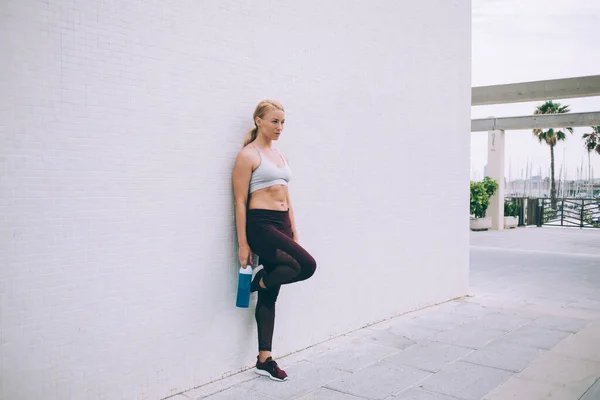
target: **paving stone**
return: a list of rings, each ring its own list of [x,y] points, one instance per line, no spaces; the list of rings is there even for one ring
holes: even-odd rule
[[[431,336],[440,331],[439,329],[436,329],[425,327],[411,323],[403,322],[398,322],[388,328],[389,332],[394,334],[403,336],[407,338],[418,342]]]
[[[398,350],[390,347],[381,346],[369,343],[365,343],[359,340],[352,340],[354,341],[339,346],[313,359],[307,360],[313,363],[326,365],[351,372],[357,371],[382,359],[398,352]]]
[[[600,311],[600,301],[587,298],[584,298],[573,304],[573,307],[575,307]]]
[[[362,398],[354,396],[344,393],[326,388],[320,388],[312,392],[297,399],[302,400],[365,400]]]
[[[600,325],[594,326],[590,325],[590,326],[569,337],[555,346],[552,350],[555,353],[575,358],[579,358],[597,362],[600,362]]]
[[[499,308],[503,310],[499,313],[509,315],[514,315],[522,317],[534,319],[546,314],[526,309],[529,304],[523,299],[517,299],[508,297],[504,295],[500,296],[496,293],[491,297],[485,297],[483,296],[471,299],[472,301],[476,301],[480,304],[486,306]]]
[[[242,399],[247,400],[277,400],[277,397],[272,397],[263,393],[239,387],[233,387],[226,390],[204,398],[203,400],[238,400]]]
[[[574,303],[579,301],[583,298],[583,294],[580,291],[571,289],[570,291],[566,291],[560,287],[556,283],[560,278],[560,276],[547,276],[547,281],[543,282],[543,286],[537,286],[539,293],[535,298],[539,298],[543,300],[550,299],[548,300],[560,301],[568,303]],[[529,285],[533,287],[536,287],[536,285]]]
[[[593,310],[581,308],[577,308],[573,307],[569,304],[569,305],[564,307],[558,308],[550,306],[531,305],[527,307],[533,311],[535,311],[542,313],[546,315],[551,315],[557,317],[561,317],[573,319],[586,320],[590,321],[600,317],[600,312]]]
[[[424,391],[412,388],[414,389],[409,389],[391,397],[389,400],[456,400],[456,397],[451,397],[446,395],[429,392]]]
[[[519,378],[544,382],[556,385],[564,385],[570,388],[577,389],[582,388],[586,390],[591,386],[600,375],[600,363],[568,357],[552,352],[548,352],[541,356],[517,375]]]
[[[561,300],[556,300],[544,298],[534,298],[532,299],[528,299],[528,302],[531,304],[527,307],[535,310],[539,310],[545,314],[549,314],[556,310],[564,310],[569,308],[572,304],[572,302]]]
[[[349,342],[361,339],[366,336],[370,334],[374,331],[379,331],[383,329],[374,329],[372,325],[368,327],[362,328],[348,333],[343,336],[345,336],[351,339],[347,342]]]
[[[440,331],[445,330],[451,329],[465,323],[473,320],[475,318],[460,315],[443,313],[435,313],[420,316],[410,320],[411,325],[412,324],[418,325],[423,327]]]
[[[431,307],[434,312],[439,312],[447,314],[452,314],[475,318],[499,312],[499,308],[485,306],[477,303],[462,299],[448,302]]]
[[[194,400],[203,398],[212,394],[217,393],[244,382],[259,378],[258,375],[254,373],[254,370],[248,370],[208,384],[192,390],[185,392],[184,395]]]
[[[475,351],[463,358],[463,361],[472,363],[501,369],[509,371],[518,372],[524,369],[533,361],[546,352],[545,350],[528,346],[524,346],[519,344],[505,341],[497,341],[487,345],[480,349]]]
[[[368,326],[369,329],[378,330],[387,330],[392,326],[399,323],[405,323],[413,319],[416,314],[420,312],[420,309],[409,313],[393,317],[375,324]]]
[[[544,399],[561,400],[578,400],[581,395],[579,391],[542,382],[526,380],[515,377],[511,377],[508,381],[494,390],[485,397],[484,400],[540,400]]]
[[[586,327],[586,331],[590,331],[593,332],[600,333],[600,318],[599,318],[595,320],[589,323],[590,324]]]
[[[474,351],[468,348],[457,346],[451,344],[427,340],[421,342],[401,352],[385,359],[385,361],[389,362],[395,365],[403,365],[413,367],[422,370],[432,372],[436,372],[440,370],[449,363],[457,360]]]
[[[587,390],[581,398],[580,400],[596,400],[600,399],[600,379],[596,380],[595,384]]]
[[[514,316],[525,318],[533,320],[545,315],[545,314],[526,309],[527,308],[511,308],[505,307],[507,308],[503,308],[503,310],[500,314]]]
[[[510,372],[488,367],[476,365],[459,361],[449,365],[441,371],[434,375],[426,379],[418,386],[428,391],[440,393],[468,400],[479,400],[492,390],[507,380],[512,374]]]
[[[240,386],[244,388],[261,392],[282,399],[289,399],[302,396],[311,392],[335,380],[350,376],[349,372],[339,370],[328,366],[311,363],[305,361],[301,361],[285,369],[289,376],[289,380],[284,382],[277,382],[263,376],[251,381],[243,383]]]
[[[484,346],[488,343],[505,335],[505,331],[495,330],[475,325],[468,323],[449,330],[437,333],[429,338],[432,340],[453,344],[474,349],[480,348]]]
[[[285,365],[291,365],[300,361],[313,359],[344,344],[351,342],[353,339],[348,336],[344,335],[329,340],[325,342],[315,345],[292,354],[279,358],[280,364]]]
[[[500,330],[507,332],[511,331],[519,327],[527,324],[534,320],[533,318],[519,317],[521,316],[507,314],[503,313],[495,313],[486,315],[468,324],[475,325],[491,329]]]
[[[563,331],[575,333],[579,331],[589,324],[588,320],[547,315],[539,318],[532,322],[532,325],[550,329]]]
[[[521,327],[503,337],[502,340],[543,349],[550,349],[563,340],[572,335],[572,333],[568,332],[553,330],[529,325]]]
[[[383,361],[328,384],[327,387],[336,390],[353,395],[370,399],[384,399],[411,386],[429,376],[429,373],[405,366],[397,366],[387,362]]]
[[[358,340],[363,342],[389,347],[396,349],[401,350],[405,349],[415,344],[416,341],[408,338],[400,334],[393,332],[389,330],[371,330],[365,329],[363,334]]]

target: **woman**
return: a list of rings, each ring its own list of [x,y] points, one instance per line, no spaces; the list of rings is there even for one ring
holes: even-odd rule
[[[248,133],[243,148],[238,155],[233,172],[233,181],[235,200],[237,234],[239,246],[239,260],[242,268],[251,268],[248,264],[252,264],[252,252],[258,255],[264,268],[258,271],[252,281],[251,291],[259,291],[255,314],[257,324],[259,352],[256,364],[256,372],[277,381],[287,380],[287,375],[271,357],[271,351],[275,314],[275,304],[281,285],[306,280],[314,274],[316,267],[315,259],[300,246],[287,184],[291,177],[291,171],[286,158],[273,148],[273,142],[279,139],[285,123],[284,109],[278,102],[266,100],[259,103],[254,112],[254,128]]]

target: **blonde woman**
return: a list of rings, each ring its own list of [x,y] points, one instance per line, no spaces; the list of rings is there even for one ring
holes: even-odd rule
[[[233,182],[235,201],[237,234],[239,246],[239,262],[243,268],[250,268],[253,252],[258,255],[264,268],[257,272],[252,282],[251,291],[258,291],[258,299],[255,312],[258,334],[258,353],[256,365],[256,372],[277,381],[287,380],[287,375],[271,357],[272,341],[275,317],[275,304],[281,285],[305,280],[311,277],[316,269],[316,261],[299,243],[288,186],[292,174],[287,159],[273,147],[273,142],[279,139],[284,127],[285,119],[284,108],[277,101],[265,100],[258,104],[254,113],[254,128],[248,133],[243,148],[238,155],[233,172]]]

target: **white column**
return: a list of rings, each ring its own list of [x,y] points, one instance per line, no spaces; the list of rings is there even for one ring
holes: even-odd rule
[[[492,217],[492,230],[504,230],[504,193],[505,189],[504,185],[505,155],[505,132],[501,130],[488,131],[488,176],[493,179],[498,183],[498,189],[490,201],[490,205],[485,215]]]

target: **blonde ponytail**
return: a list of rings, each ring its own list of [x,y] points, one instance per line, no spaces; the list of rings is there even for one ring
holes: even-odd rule
[[[258,128],[256,125],[255,127],[248,131],[248,132],[244,140],[244,147],[255,140],[257,137],[258,132]]]
[[[283,106],[279,103],[275,101],[271,100],[262,100],[257,106],[253,114],[254,128],[250,129],[244,139],[244,146],[245,146],[257,139],[258,133],[258,127],[256,124],[256,118],[263,118],[264,114],[274,109],[278,109],[284,111]]]

